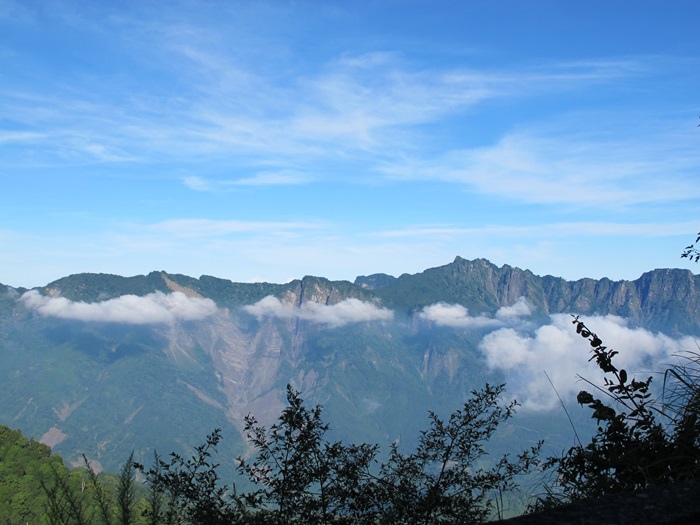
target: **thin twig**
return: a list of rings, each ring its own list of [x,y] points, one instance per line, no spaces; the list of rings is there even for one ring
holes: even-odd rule
[[[582,446],[582,443],[580,439],[574,424],[570,415],[564,403],[557,390],[546,371],[544,369],[543,372],[545,375],[556,394],[561,405],[572,427],[574,433],[579,446]]]

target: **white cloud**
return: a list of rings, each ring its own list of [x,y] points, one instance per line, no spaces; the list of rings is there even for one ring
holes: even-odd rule
[[[224,220],[200,219],[172,219],[145,226],[149,230],[163,232],[180,237],[193,237],[218,236],[239,233],[276,233],[280,234],[300,230],[318,229],[321,225],[309,222],[279,222]]]
[[[500,308],[496,313],[496,317],[503,320],[513,319],[528,316],[532,314],[532,308],[528,301],[524,297],[520,297],[513,305]]]
[[[182,179],[183,184],[192,190],[204,192],[209,191],[215,191],[215,186],[211,184],[211,181],[198,176],[189,176]]]
[[[212,315],[218,310],[215,304],[211,299],[189,297],[181,292],[175,292],[168,294],[157,292],[141,297],[133,295],[125,295],[112,299],[96,303],[77,302],[61,297],[52,297],[41,295],[36,289],[23,294],[20,299],[26,306],[44,316],[76,320],[136,324],[170,323],[180,320],[200,320]]]
[[[531,307],[525,298],[521,297],[517,302],[510,306],[499,308],[494,319],[483,315],[475,316],[470,316],[467,308],[459,304],[451,305],[444,303],[438,303],[424,307],[418,314],[419,318],[432,322],[439,326],[443,326],[468,329],[487,328],[491,327],[493,328],[502,326],[508,321],[531,314]]]
[[[697,225],[695,221],[664,223],[637,222],[633,223],[609,222],[573,222],[545,223],[529,226],[511,224],[507,225],[488,225],[480,227],[456,227],[447,225],[439,226],[435,225],[417,226],[401,229],[380,231],[372,233],[372,237],[387,238],[420,237],[431,237],[442,236],[451,237],[477,235],[493,237],[498,236],[514,236],[521,237],[545,234],[550,237],[593,236],[597,237],[610,236],[630,236],[661,237],[671,235],[685,235],[695,230]]]
[[[337,304],[328,305],[312,302],[307,302],[298,307],[284,304],[278,299],[272,296],[267,296],[253,305],[243,306],[244,310],[259,319],[265,317],[275,317],[285,319],[299,319],[307,321],[336,327],[354,323],[374,321],[387,321],[393,319],[393,312],[385,308],[379,307],[372,303],[364,302],[354,298],[347,299]]]
[[[467,111],[476,106],[492,99],[521,97],[561,90],[579,89],[586,84],[639,75],[641,68],[637,62],[608,61],[546,64],[538,68],[499,71],[458,68],[427,69],[413,67],[396,55],[385,53],[370,53],[354,57],[346,56],[331,63],[325,72],[302,80],[300,86],[313,96],[304,98],[307,104],[296,107],[292,126],[296,136],[319,141],[341,138],[349,145],[361,148],[388,146],[387,141],[395,141],[397,147],[405,134],[393,135],[387,129],[426,124]]]
[[[278,171],[267,171],[256,173],[249,177],[245,177],[234,179],[208,179],[198,176],[189,176],[182,179],[183,184],[194,191],[204,192],[231,191],[240,186],[268,186],[305,184],[311,181],[310,177],[301,173],[288,170],[280,170]]]
[[[33,132],[24,132],[10,131],[10,132],[2,130],[0,133],[0,145],[18,142],[35,142],[39,140],[44,138],[41,134]]]
[[[401,180],[437,180],[472,186],[482,193],[502,196],[522,202],[544,204],[564,203],[591,206],[630,205],[654,202],[672,202],[700,196],[700,192],[693,176],[700,161],[696,145],[690,137],[681,137],[665,129],[649,131],[649,136],[642,139],[624,134],[625,130],[618,130],[621,136],[592,132],[575,134],[565,130],[573,126],[569,120],[550,129],[517,131],[505,135],[493,144],[478,148],[454,150],[445,153],[439,158],[427,160],[410,159],[403,165],[386,166],[385,171],[388,176]]]
[[[238,179],[232,182],[232,184],[244,186],[258,186],[281,185],[294,185],[306,183],[310,181],[309,177],[301,173],[286,170],[276,171],[260,172],[250,177]]]
[[[444,326],[469,329],[471,328],[494,327],[502,324],[498,320],[484,316],[478,316],[474,317],[470,316],[467,309],[463,306],[458,304],[454,305],[450,305],[445,303],[438,303],[424,307],[418,315],[419,318],[432,322],[439,326]]]
[[[580,335],[576,334],[569,315],[559,314],[551,316],[551,324],[540,327],[530,334],[523,333],[512,327],[504,328],[491,332],[482,339],[480,347],[489,368],[504,371],[509,389],[524,408],[534,410],[550,410],[558,404],[556,393],[545,375],[546,371],[561,397],[569,404],[575,403],[575,396],[581,390],[593,388],[577,379],[578,374],[600,385],[602,374],[593,363],[589,363],[591,347]],[[584,318],[585,324],[595,331],[607,346],[620,352],[615,358],[615,366],[626,369],[630,377],[637,375],[641,380],[661,370],[672,361],[674,356],[697,348],[690,337],[676,340],[662,334],[654,334],[646,330],[630,328],[624,319],[614,316]]]
[[[224,155],[234,166],[238,159],[265,161],[265,165],[290,166],[290,160],[356,154],[372,149],[384,159],[393,146],[407,150],[422,149],[427,136],[406,129],[451,118],[493,98],[517,98],[584,86],[590,83],[638,74],[633,63],[625,64],[615,61],[545,64],[538,68],[476,70],[446,66],[429,68],[403,59],[397,54],[377,52],[344,56],[314,65],[313,69],[279,68],[277,60],[259,60],[263,57],[276,57],[278,50],[269,38],[258,38],[248,61],[246,52],[226,53],[221,47],[250,45],[241,34],[213,23],[205,29],[182,21],[170,23],[159,16],[156,22],[124,16],[106,23],[114,38],[139,42],[139,60],[156,62],[169,96],[161,95],[158,84],[144,86],[137,67],[132,75],[118,75],[121,82],[113,90],[131,95],[111,100],[97,77],[71,84],[72,79],[37,88],[32,92],[17,88],[3,108],[9,119],[30,122],[44,132],[39,136],[13,134],[12,139],[30,140],[54,153],[53,162],[65,160],[59,152],[71,152],[66,158],[92,163],[97,152],[107,160],[127,158],[154,159],[191,159]],[[212,182],[189,176],[183,182],[197,191],[210,191]],[[265,176],[240,179],[264,182]],[[99,24],[98,37],[103,37],[106,28]],[[285,177],[284,185],[297,177]]]

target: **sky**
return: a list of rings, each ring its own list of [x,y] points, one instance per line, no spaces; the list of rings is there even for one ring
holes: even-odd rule
[[[77,272],[102,272],[128,276],[163,270],[192,276],[211,275],[239,282],[283,282],[309,275],[353,281],[357,275],[415,273],[462,258],[479,258],[568,279],[592,278],[633,279],[654,268],[698,268],[679,256],[700,229],[700,4],[696,1],[418,1],[136,1],[102,2],[0,0],[0,284],[31,288]]]

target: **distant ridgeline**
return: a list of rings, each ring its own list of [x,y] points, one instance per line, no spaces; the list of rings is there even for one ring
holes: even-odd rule
[[[551,276],[536,276],[531,271],[505,265],[500,268],[483,259],[468,261],[458,256],[453,263],[430,269],[418,274],[395,277],[383,273],[357,277],[353,283],[309,276],[283,284],[259,283],[239,283],[204,275],[199,278],[161,272],[129,277],[106,274],[76,274],[57,280],[38,290],[41,294],[61,296],[72,301],[94,302],[129,295],[143,296],[156,292],[168,293],[179,291],[211,299],[220,307],[229,308],[252,304],[268,296],[283,297],[293,296],[298,303],[320,299],[333,303],[349,298],[364,300],[380,299],[384,306],[406,313],[415,312],[423,306],[440,302],[465,305],[470,311],[487,312],[512,304],[523,296],[542,314],[577,312],[582,315],[618,315],[652,330],[689,334],[700,331],[700,321],[697,317],[699,276],[686,269],[660,269],[647,272],[634,281],[612,281],[606,278],[598,280],[587,278],[571,281]],[[0,291],[8,292],[13,289],[0,284]],[[15,293],[25,293],[27,289],[17,289]],[[2,306],[10,306],[6,297]]]
[[[632,281],[582,279],[573,282],[507,266],[497,267],[483,259],[470,261],[457,257],[453,263],[416,274],[397,277],[379,274],[358,277],[354,283],[308,276],[285,284],[237,283],[209,276],[196,278],[162,272],[132,277],[101,274],[74,274],[33,290],[0,287],[0,422],[51,446],[71,464],[78,465],[84,452],[97,465],[115,472],[133,449],[137,460],[148,462],[155,447],[160,453],[185,452],[213,428],[222,428],[222,463],[233,468],[233,458],[245,450],[241,432],[244,416],[253,412],[262,423],[274,420],[284,406],[285,387],[290,382],[309,404],[321,404],[334,435],[350,442],[415,444],[418,431],[425,428],[429,409],[448,413],[486,382],[508,384],[508,393],[524,404],[509,430],[508,439],[533,441],[542,437],[560,450],[572,444],[571,426],[559,410],[556,418],[540,409],[546,400],[527,397],[524,359],[536,359],[543,325],[566,335],[569,313],[600,320],[625,330],[645,329],[648,337],[667,346],[665,355],[686,336],[700,336],[700,278],[686,269],[653,270]],[[585,367],[588,349],[579,343],[577,350]],[[519,371],[509,369],[509,359],[520,359]],[[579,411],[582,425],[590,425],[588,412]],[[541,380],[542,365],[532,364]],[[554,395],[548,386],[540,396]],[[506,439],[497,447],[509,447]]]

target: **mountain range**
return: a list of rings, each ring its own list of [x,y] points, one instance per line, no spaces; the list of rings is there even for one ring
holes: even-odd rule
[[[115,470],[133,449],[136,459],[148,462],[153,451],[186,453],[215,428],[223,428],[222,456],[225,464],[247,450],[241,427],[248,412],[269,425],[284,407],[286,384],[292,384],[309,404],[322,404],[333,435],[346,441],[412,446],[427,422],[428,410],[449,414],[486,382],[503,382],[522,405],[499,446],[507,447],[509,442],[546,439],[555,453],[572,444],[572,430],[558,399],[568,405],[577,425],[589,426],[589,414],[575,406],[577,374],[595,376],[586,346],[570,327],[571,315],[580,315],[604,339],[620,350],[624,365],[634,372],[660,371],[678,356],[697,349],[694,338],[700,335],[700,277],[684,269],[655,269],[632,281],[582,279],[573,282],[508,266],[498,267],[483,259],[470,261],[458,257],[451,263],[416,274],[358,276],[353,283],[309,276],[285,284],[239,283],[210,276],[195,278],[162,271],[131,277],[102,274],[74,274],[33,290],[0,285],[0,422],[47,444],[75,465],[84,452],[98,468]]]

